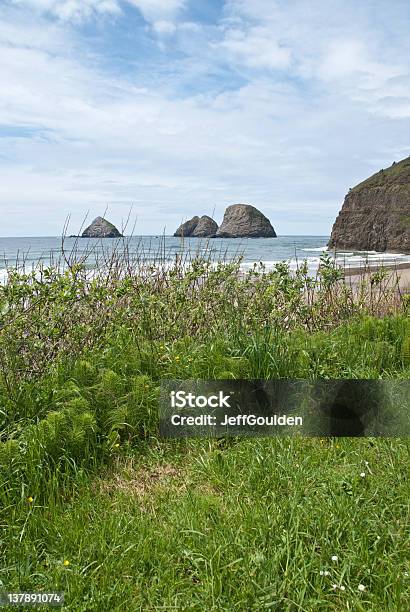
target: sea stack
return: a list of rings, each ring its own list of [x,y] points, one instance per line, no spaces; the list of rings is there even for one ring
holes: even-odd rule
[[[218,229],[218,224],[210,217],[205,215],[200,218],[198,223],[192,233],[192,237],[214,237]]]
[[[245,204],[236,204],[228,207],[225,212],[223,222],[216,233],[216,237],[225,238],[263,238],[276,237],[275,231],[268,218],[261,212],[253,206]]]
[[[105,219],[99,216],[84,230],[81,237],[88,238],[113,238],[122,237],[122,235],[116,227],[111,223]]]
[[[350,190],[346,196],[341,210],[333,226],[328,248],[340,250],[388,251],[393,252],[410,253],[410,157],[392,165],[387,169],[383,169]]]
[[[186,222],[181,224],[174,234],[175,237],[214,237],[218,228],[217,223],[210,217],[205,215],[200,218],[196,216]]]

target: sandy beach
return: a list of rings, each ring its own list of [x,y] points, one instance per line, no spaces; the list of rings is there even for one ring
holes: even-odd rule
[[[387,288],[399,287],[400,291],[410,292],[410,263],[402,263],[402,264],[378,266],[354,267],[344,269],[345,280],[346,284],[354,286],[357,285],[362,281],[369,281],[372,274],[373,274],[382,268],[388,270],[388,276],[383,284]]]

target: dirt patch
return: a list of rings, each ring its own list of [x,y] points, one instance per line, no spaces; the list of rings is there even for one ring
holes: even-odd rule
[[[110,495],[115,492],[121,491],[132,496],[143,497],[160,489],[185,490],[186,486],[184,478],[184,474],[181,468],[171,464],[161,464],[154,466],[144,466],[134,467],[124,466],[122,470],[112,473],[106,477],[97,481],[96,486],[101,493],[105,493]]]

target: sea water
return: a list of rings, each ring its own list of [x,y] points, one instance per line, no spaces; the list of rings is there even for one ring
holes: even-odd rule
[[[64,256],[71,261],[81,261],[91,269],[107,260],[114,249],[119,253],[126,250],[128,259],[145,264],[155,264],[166,262],[172,265],[176,258],[188,261],[195,256],[202,256],[214,261],[229,261],[241,257],[241,267],[244,271],[262,263],[267,270],[271,269],[279,262],[287,262],[292,270],[306,260],[310,272],[315,272],[320,262],[320,257],[326,253],[335,258],[337,263],[346,267],[359,267],[366,264],[373,265],[381,264],[388,265],[410,262],[410,255],[356,251],[342,251],[335,253],[327,250],[328,236],[280,236],[276,238],[240,239],[219,239],[179,238],[161,235],[159,236],[134,236],[121,239],[95,239],[48,237],[8,237],[0,238],[0,279],[5,278],[8,268],[31,269],[41,265],[46,266],[59,264],[64,266]]]

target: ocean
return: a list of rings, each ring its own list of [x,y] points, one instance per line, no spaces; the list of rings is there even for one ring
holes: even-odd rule
[[[85,263],[91,270],[95,266],[97,261],[101,261],[115,249],[120,251],[126,249],[130,258],[147,264],[165,260],[172,263],[178,255],[181,258],[202,255],[215,260],[231,260],[239,256],[242,258],[241,269],[246,270],[261,262],[270,270],[278,262],[287,261],[292,269],[307,259],[309,270],[314,273],[317,269],[321,255],[327,252],[328,236],[281,236],[277,238],[245,239],[215,239],[181,238],[161,236],[134,236],[121,239],[86,239],[64,238],[64,250],[71,258],[79,261],[87,255]],[[0,279],[6,277],[8,268],[18,267],[27,270],[34,268],[39,264],[46,266],[55,264],[62,261],[62,237],[0,237]],[[389,264],[410,262],[410,255],[356,251],[342,251],[335,254],[329,252],[332,257],[335,255],[337,263],[349,267],[361,266],[366,263],[375,265],[380,263]]]

